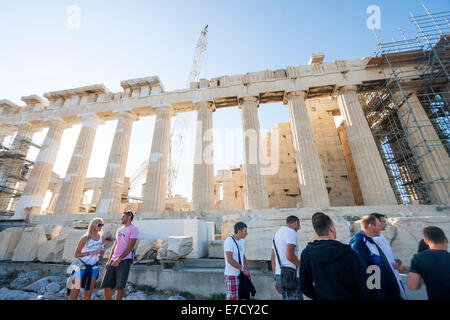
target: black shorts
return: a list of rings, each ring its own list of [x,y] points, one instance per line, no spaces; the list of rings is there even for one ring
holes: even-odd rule
[[[116,267],[108,266],[105,273],[103,278],[101,288],[112,288],[123,289],[125,288],[129,273],[131,264],[132,264],[132,259],[125,259],[120,261],[119,266]]]

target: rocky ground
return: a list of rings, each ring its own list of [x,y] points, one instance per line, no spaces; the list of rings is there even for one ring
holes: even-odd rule
[[[67,300],[66,291],[67,274],[53,275],[45,274],[39,271],[35,271],[26,273],[16,273],[18,272],[9,273],[0,267],[0,300]],[[177,300],[196,299],[195,295],[185,292],[175,292],[159,290],[149,286],[137,286],[128,282],[125,291],[126,295],[124,300]],[[103,291],[100,287],[100,281],[97,281],[92,295],[92,300],[103,300]],[[82,299],[82,294],[80,291],[79,299]]]
[[[67,294],[66,283],[68,277],[66,273],[56,274],[47,274],[40,271],[35,271],[24,273],[13,272],[9,273],[0,265],[0,300],[68,300]],[[167,290],[161,290],[148,286],[136,285],[132,283],[128,282],[126,287],[124,300],[188,300],[203,299],[224,300],[226,295],[218,294],[209,297],[200,297],[187,292],[175,292]],[[410,291],[406,285],[406,274],[402,274],[402,282],[409,300],[427,300],[425,285],[419,291]],[[92,300],[104,300],[103,291],[100,287],[100,281],[98,280],[95,285],[92,296]],[[78,298],[82,300],[82,290]]]

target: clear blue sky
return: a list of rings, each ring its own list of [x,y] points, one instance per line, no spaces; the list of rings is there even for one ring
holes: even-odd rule
[[[409,38],[415,36],[416,30],[409,20],[409,10],[418,15],[425,14],[422,2],[433,12],[450,10],[450,1],[439,0],[427,1],[260,1],[156,1],[132,0],[12,1],[2,0],[0,6],[0,99],[7,99],[22,105],[21,96],[71,88],[101,83],[113,92],[122,91],[119,81],[158,74],[168,91],[185,88],[193,57],[195,44],[203,27],[209,25],[208,44],[206,60],[201,77],[208,78],[306,64],[312,52],[325,52],[325,61],[356,58],[371,55],[377,46],[372,32],[366,27],[368,5],[378,5],[381,10],[381,29],[376,31],[383,42],[391,41],[392,36],[401,40],[397,27],[402,27]],[[147,117],[134,124],[127,171],[129,176],[149,154],[154,119]],[[103,176],[116,124],[114,120],[99,128],[87,176]],[[280,122],[288,121],[287,107],[280,104],[261,105],[259,113],[262,130],[271,130]],[[64,133],[62,150],[58,156],[55,171],[64,177],[79,130],[78,125]],[[240,109],[229,108],[214,113],[214,127],[224,133],[226,128],[241,128]],[[175,191],[191,198],[192,167],[188,164],[181,168],[180,177]],[[76,4],[81,10],[80,30],[69,30],[66,25],[69,15],[66,8]],[[216,153],[216,169],[226,168],[233,163],[224,163],[217,158],[221,152]],[[36,142],[42,141],[45,131],[35,135]],[[242,156],[238,154],[234,164],[242,163]],[[191,159],[193,150],[188,150],[186,158]]]

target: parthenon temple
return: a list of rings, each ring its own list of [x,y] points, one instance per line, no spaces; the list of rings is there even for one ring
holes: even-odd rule
[[[42,204],[49,185],[63,130],[81,122],[81,130],[66,175],[60,183],[57,199],[52,199],[55,215],[78,214],[85,188],[87,171],[97,127],[112,119],[118,119],[117,126],[105,174],[101,183],[97,185],[93,199],[99,214],[120,213],[123,209],[126,164],[133,122],[145,116],[157,116],[153,133],[146,184],[143,190],[141,211],[156,212],[165,210],[171,117],[180,112],[197,112],[197,122],[195,158],[193,186],[192,209],[203,211],[218,209],[217,200],[218,189],[214,182],[214,164],[202,154],[211,142],[205,138],[205,132],[212,128],[212,113],[219,108],[240,107],[242,114],[242,128],[244,133],[244,162],[239,185],[243,204],[235,205],[239,197],[227,198],[228,208],[245,209],[263,209],[273,207],[319,207],[365,205],[391,205],[402,204],[402,198],[407,197],[411,203],[449,204],[448,186],[450,167],[448,144],[442,144],[439,138],[439,126],[435,129],[422,103],[426,97],[414,90],[414,79],[403,86],[408,87],[402,107],[402,92],[397,91],[400,112],[405,109],[418,120],[409,120],[406,126],[420,124],[421,139],[428,144],[428,149],[415,141],[413,131],[410,149],[417,148],[418,153],[410,152],[421,160],[420,179],[425,186],[423,191],[413,187],[406,189],[398,188],[391,169],[383,159],[383,145],[370,129],[374,127],[374,111],[368,109],[380,99],[377,94],[385,85],[385,78],[379,67],[379,58],[366,57],[359,59],[323,62],[324,54],[313,54],[308,65],[200,80],[187,89],[166,92],[158,76],[121,81],[124,92],[114,93],[99,85],[45,93],[46,100],[36,95],[21,97],[26,106],[17,106],[7,100],[1,100],[1,116],[2,139],[16,132],[14,140],[4,154],[1,171],[2,191],[1,210],[6,211],[11,203],[8,188],[14,189],[16,181],[25,186],[15,208],[13,219],[24,219],[29,215],[42,215]],[[290,171],[277,178],[265,174],[261,158],[257,156],[263,150],[263,141],[259,138],[252,140],[252,132],[259,136],[258,105],[272,102],[283,102],[289,110],[290,122],[274,130],[282,131],[282,139],[278,143],[280,168],[284,169],[290,163]],[[13,155],[26,155],[33,134],[45,127],[49,129],[35,162],[27,165],[26,158]],[[415,69],[416,62],[412,58],[408,63],[402,62],[402,68],[419,78],[421,72]],[[287,202],[274,194],[285,189],[295,201]],[[444,83],[433,90],[441,92],[443,101],[447,96],[448,84]],[[15,179],[24,169],[25,165],[33,168],[24,177]],[[336,128],[333,116],[342,116],[342,124]],[[406,186],[411,173],[406,171],[402,177]],[[286,189],[283,185],[283,181],[289,184]]]
[[[274,231],[289,214],[296,214],[306,226],[298,235],[304,243],[312,233],[311,214],[318,210],[330,214],[336,222],[339,239],[346,242],[356,226],[354,222],[368,212],[380,212],[388,215],[392,231],[393,248],[404,254],[406,264],[420,239],[420,226],[435,224],[450,233],[450,120],[449,34],[443,34],[430,47],[396,50],[382,45],[379,54],[355,59],[326,61],[324,53],[313,53],[308,64],[234,75],[226,75],[191,83],[189,88],[167,91],[157,75],[121,81],[122,92],[112,92],[100,84],[21,97],[24,105],[17,105],[8,100],[0,100],[0,215],[4,226],[85,226],[95,215],[118,227],[121,211],[133,210],[143,239],[171,235],[192,236],[194,240],[193,258],[221,258],[220,243],[229,234],[234,221],[246,221],[249,227],[246,254],[249,261],[271,260],[266,251]],[[192,185],[192,202],[180,195],[167,197],[168,166],[170,145],[171,119],[180,113],[196,113],[193,180],[181,182]],[[212,145],[213,113],[222,108],[240,108],[243,142],[243,163],[228,170],[218,170],[215,176]],[[130,178],[125,176],[132,126],[143,117],[156,117],[153,132],[147,132],[152,142],[141,198],[129,196]],[[118,120],[104,176],[86,177],[97,129],[109,121]],[[75,124],[82,126],[66,173],[62,178],[53,172],[63,132]],[[259,105],[280,101],[289,112],[289,122],[279,123],[266,137],[260,134]],[[49,129],[41,146],[33,143],[33,135],[44,128]],[[28,159],[27,154],[32,145],[39,149],[36,159]],[[92,190],[92,200],[83,201],[86,190]],[[53,195],[45,208],[44,199],[49,189]]]

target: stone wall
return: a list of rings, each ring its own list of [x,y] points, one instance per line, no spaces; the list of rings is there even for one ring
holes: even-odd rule
[[[295,208],[301,201],[300,189],[299,185],[292,133],[289,123],[278,123],[277,128],[274,128],[263,140],[263,147],[266,158],[267,167],[272,167],[277,168],[276,172],[267,172],[267,182],[269,198],[269,207],[280,208]],[[275,166],[273,162],[278,160],[279,164]],[[271,150],[275,145],[278,149]],[[276,152],[278,152],[277,156],[272,155]]]
[[[271,240],[276,230],[285,223],[285,219],[290,215],[297,215],[301,222],[301,228],[298,233],[299,250],[303,250],[312,234],[311,217],[314,212],[321,211],[331,216],[337,227],[338,240],[347,243],[358,226],[358,221],[364,215],[371,212],[377,212],[387,215],[390,225],[385,237],[392,240],[392,247],[396,256],[400,257],[406,267],[417,249],[418,241],[422,238],[421,231],[424,226],[433,225],[443,228],[447,235],[450,234],[449,210],[442,210],[435,206],[417,205],[404,205],[402,206],[364,206],[336,207],[323,209],[311,208],[300,208],[230,211],[138,213],[133,223],[140,229],[140,239],[147,240],[157,239],[165,240],[170,236],[189,236],[193,238],[193,252],[187,257],[192,258],[208,257],[208,249],[212,257],[221,258],[221,243],[216,241],[211,244],[220,233],[222,240],[233,233],[233,227],[236,222],[243,221],[248,224],[248,236],[246,240],[246,253],[249,260],[270,260]],[[19,235],[23,241],[16,240],[19,236],[13,237],[11,232],[19,229],[7,229],[0,233],[0,239],[11,239],[0,243],[3,260],[11,259],[11,252],[17,251],[17,259],[24,261],[38,260],[48,262],[72,262],[74,252],[79,239],[86,231],[87,225],[94,215],[67,215],[65,216],[33,216],[29,227],[24,228],[28,236]],[[105,224],[105,234],[114,239],[116,229],[120,226],[120,215],[109,214],[101,216]],[[26,253],[26,258],[18,258],[19,252]],[[24,241],[32,236],[34,241]],[[32,225],[39,226],[33,229]]]
[[[348,172],[345,161],[343,149],[339,137],[335,122],[334,117],[340,115],[339,109],[336,99],[322,98],[320,99],[311,99],[306,101],[307,105],[315,142],[319,155],[331,206],[351,206],[355,205],[355,200],[353,195]]]

